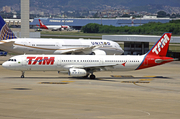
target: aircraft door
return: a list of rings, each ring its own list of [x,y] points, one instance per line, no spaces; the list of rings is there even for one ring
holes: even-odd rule
[[[27,66],[27,62],[28,62],[26,58],[24,57],[23,56],[22,62],[22,66]]]
[[[63,46],[58,42],[56,42],[56,48],[59,49]]]
[[[22,53],[25,53],[29,50],[25,47],[28,46],[28,42],[26,40],[21,42],[23,46],[23,47],[22,51],[21,49]]]
[[[145,59],[144,64],[144,66],[148,66],[148,62],[150,61],[150,58],[146,58],[148,59]]]
[[[99,64],[102,65],[103,65],[103,59],[99,59]]]
[[[57,70],[63,69],[62,68],[62,64],[61,57],[58,57],[57,64]]]
[[[26,57],[23,57],[21,62],[21,66],[22,68],[20,69],[26,70],[30,70],[32,68],[26,64],[28,64],[28,59],[27,61]]]

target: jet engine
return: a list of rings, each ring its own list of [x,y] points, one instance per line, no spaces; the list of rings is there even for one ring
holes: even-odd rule
[[[106,55],[106,52],[102,50],[97,49],[95,50],[90,54],[93,55]]]
[[[74,68],[70,68],[68,72],[69,75],[73,77],[82,77],[87,75],[87,74],[86,70],[82,69]]]

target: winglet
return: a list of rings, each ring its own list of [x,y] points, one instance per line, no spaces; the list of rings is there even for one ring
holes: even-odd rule
[[[2,41],[1,40],[0,45],[9,46],[13,46],[13,45],[15,41],[7,40],[9,41]]]

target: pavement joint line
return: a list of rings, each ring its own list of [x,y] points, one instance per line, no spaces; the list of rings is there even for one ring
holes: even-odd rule
[[[133,77],[135,76],[129,75],[111,75],[111,77]]]
[[[154,78],[158,76],[143,76],[145,77],[149,77]]]
[[[121,83],[135,83],[133,84],[140,83],[151,83],[147,81],[121,81]]]
[[[39,84],[69,84],[66,82],[39,82]]]

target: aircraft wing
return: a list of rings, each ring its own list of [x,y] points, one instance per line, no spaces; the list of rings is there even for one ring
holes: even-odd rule
[[[9,46],[13,46],[13,45],[15,41],[0,41],[0,45]]]
[[[108,68],[106,67],[110,68],[113,68],[113,66],[117,66],[119,64],[112,64],[114,65],[110,64],[105,64],[107,65],[84,65],[86,66],[80,65],[67,65],[63,68],[69,69],[70,68],[77,68],[90,69],[94,71],[106,70],[105,67]]]
[[[62,54],[66,54],[71,53],[72,54],[80,52],[87,51],[91,52],[93,48],[97,48],[101,46],[92,46],[90,47],[83,47],[69,50],[67,50],[63,52],[62,53]]]

